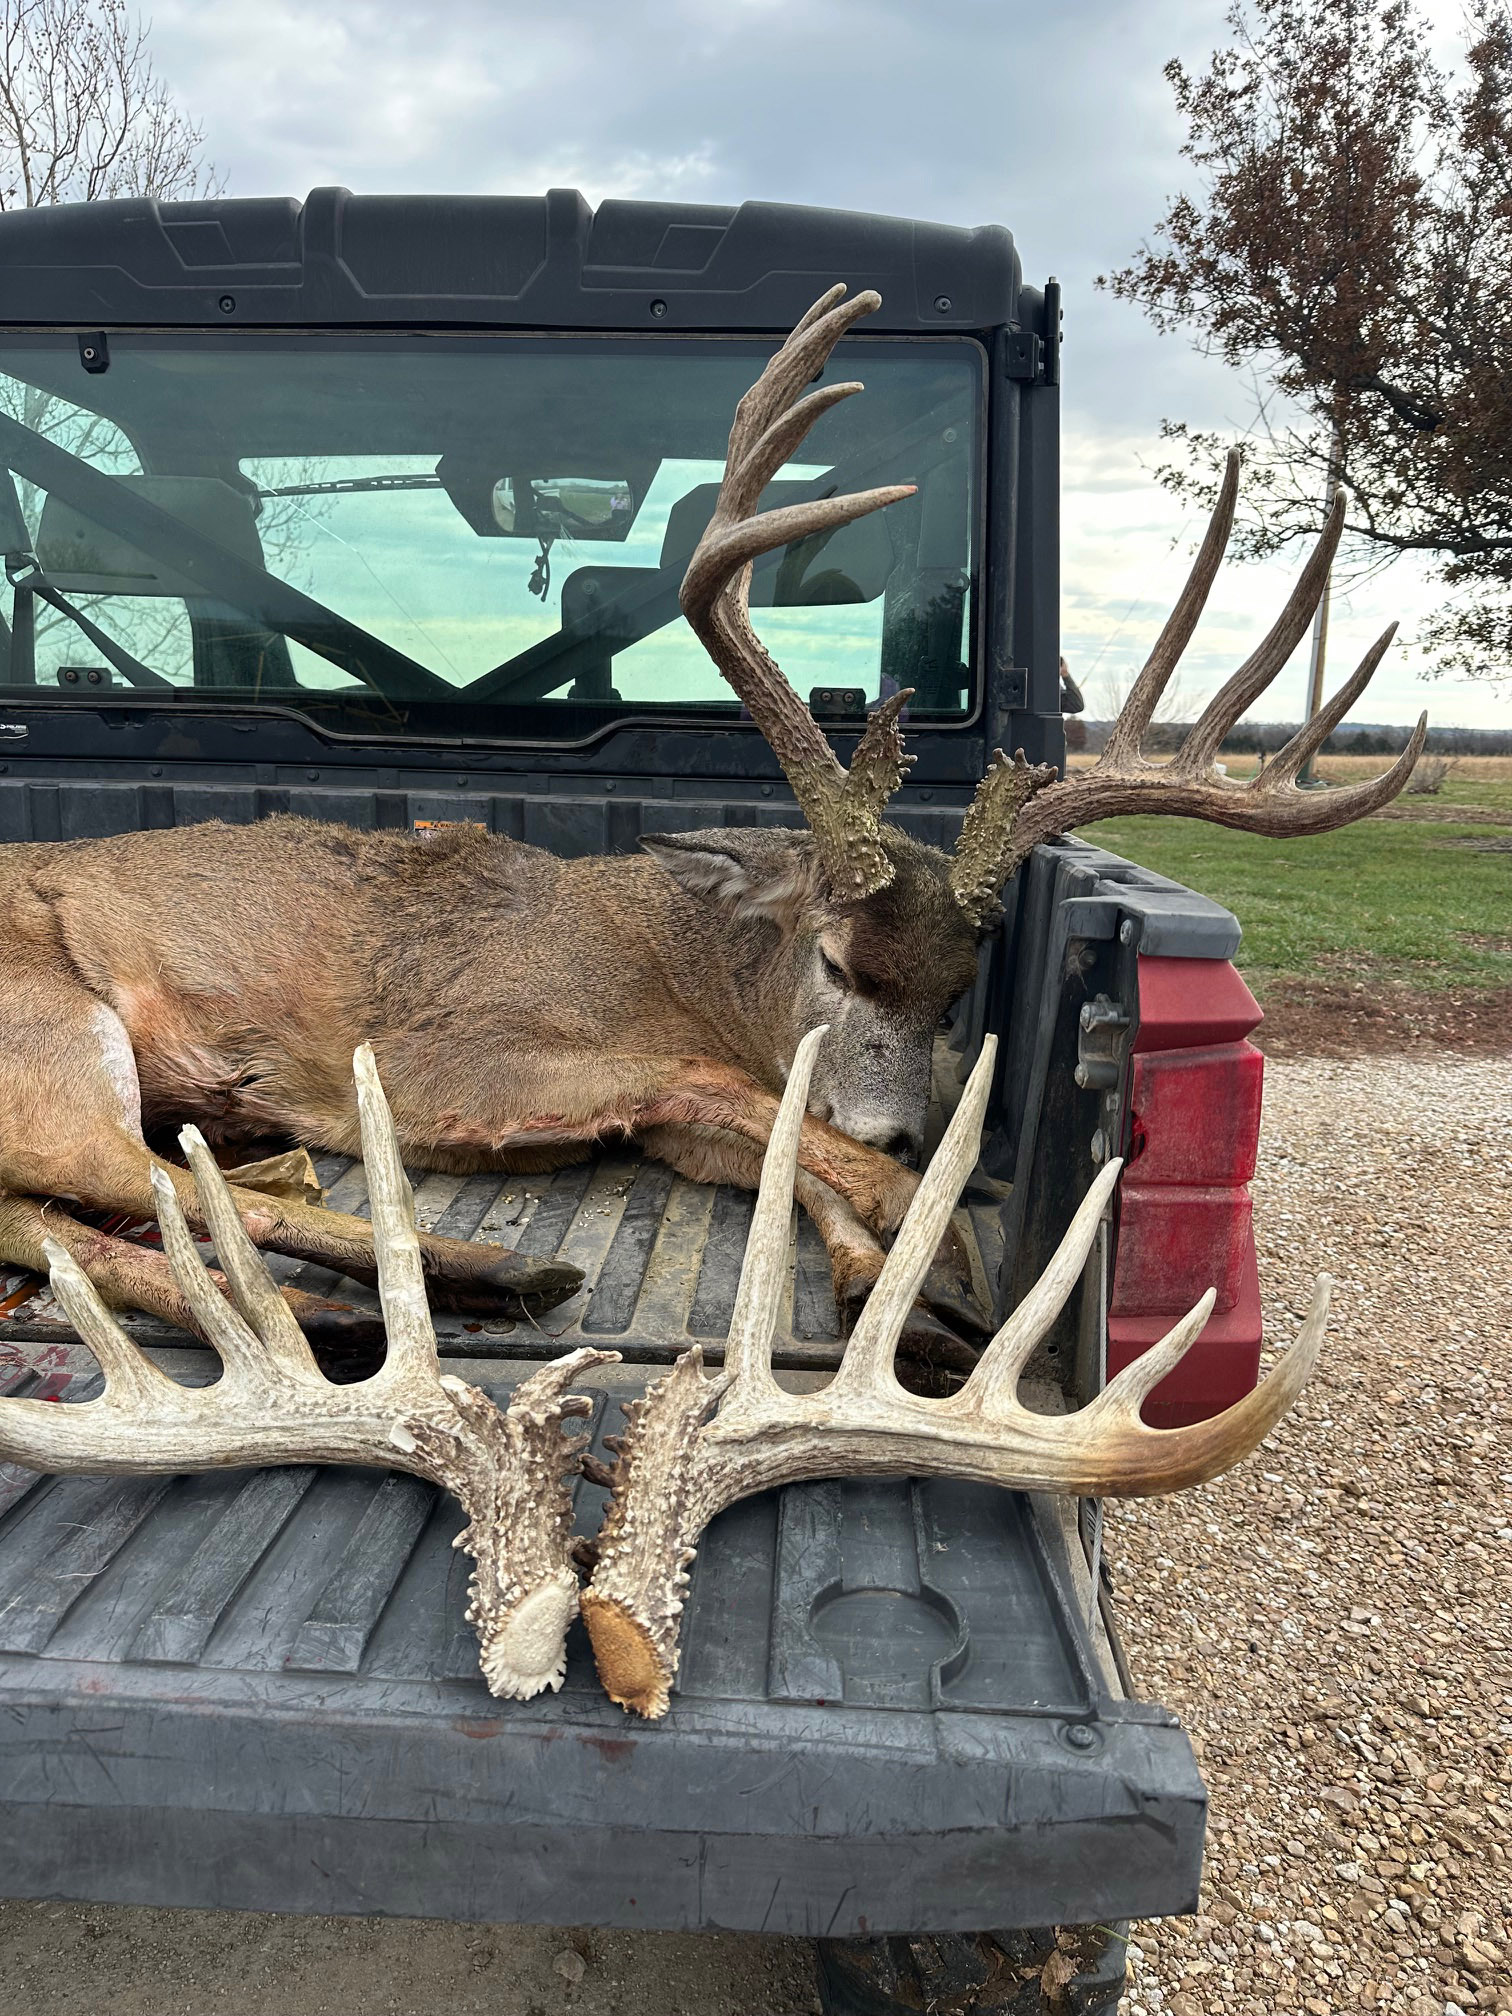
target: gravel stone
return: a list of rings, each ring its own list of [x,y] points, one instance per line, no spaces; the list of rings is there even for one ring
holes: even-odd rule
[[[1109,1502],[1105,1542],[1137,1689],[1175,1709],[1193,1738],[1212,1801],[1199,1915],[1134,1927],[1126,2016],[1157,2016],[1192,2001],[1206,2016],[1368,2010],[1379,2016],[1463,2016],[1512,2006],[1512,1292],[1512,1059],[1415,1054],[1409,1057],[1269,1059],[1255,1221],[1268,1340],[1282,1347],[1296,1334],[1319,1270],[1337,1278],[1323,1362],[1293,1415],[1254,1458],[1212,1485],[1170,1500]]]

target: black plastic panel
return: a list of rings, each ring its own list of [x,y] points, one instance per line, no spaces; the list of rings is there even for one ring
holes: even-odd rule
[[[894,332],[991,328],[1019,317],[1020,270],[1011,236],[999,225],[965,229],[864,214],[758,202],[726,207],[608,200],[595,213],[575,190],[519,197],[361,196],[325,187],[305,200],[260,198],[171,203],[134,199],[7,213],[0,219],[0,321],[19,323],[159,326],[402,325],[737,331],[785,330],[836,280],[881,291],[884,306],[871,327]]]

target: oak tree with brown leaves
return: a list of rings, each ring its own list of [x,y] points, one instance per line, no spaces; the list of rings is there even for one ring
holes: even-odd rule
[[[1189,135],[1182,151],[1196,172],[1196,192],[1179,196],[1131,263],[1100,284],[1144,308],[1162,331],[1187,330],[1201,349],[1251,373],[1261,390],[1246,485],[1250,515],[1240,529],[1245,549],[1259,556],[1316,529],[1331,467],[1350,493],[1349,529],[1376,560],[1411,551],[1427,556],[1450,592],[1424,634],[1441,671],[1499,679],[1512,668],[1512,12],[1502,0],[1470,0],[1462,62],[1448,75],[1430,59],[1426,23],[1408,0],[1237,0],[1227,19],[1233,38],[1198,76],[1174,61],[1165,68]],[[1179,456],[1160,473],[1170,488],[1199,500],[1212,497],[1228,441],[1166,421]]]

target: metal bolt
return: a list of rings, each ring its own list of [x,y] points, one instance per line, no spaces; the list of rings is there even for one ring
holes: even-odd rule
[[[1136,920],[1127,917],[1120,926],[1120,942],[1126,946],[1131,946],[1136,943],[1139,935],[1139,928]]]
[[[1074,1749],[1085,1751],[1096,1747],[1098,1739],[1096,1733],[1089,1725],[1072,1723],[1066,1726],[1064,1733],[1067,1744]]]
[[[932,789],[922,789],[919,793],[919,797],[921,801],[926,802],[932,801],[933,795]]]
[[[456,780],[458,788],[467,788],[469,780],[466,775],[459,775]]]
[[[163,770],[162,766],[155,765],[150,768],[150,775],[155,778],[161,778],[163,774]]]
[[[605,785],[606,792],[611,793],[615,791],[617,787],[615,780],[606,780]]]
[[[659,319],[666,316],[668,309],[668,303],[663,299],[657,298],[650,301],[650,312],[653,317]]]
[[[770,798],[774,793],[774,786],[768,783],[760,785],[760,793],[763,797]]]
[[[933,305],[937,313],[944,315],[951,312],[953,304],[951,298],[943,294],[935,298]]]
[[[94,346],[90,345],[86,345],[83,349],[82,354],[83,358],[86,363],[93,362],[98,354]]]
[[[219,297],[218,306],[221,312],[227,314],[234,313],[236,306],[236,301],[234,296],[227,294]]]
[[[318,781],[320,776],[319,769],[311,769],[306,772],[308,781]]]

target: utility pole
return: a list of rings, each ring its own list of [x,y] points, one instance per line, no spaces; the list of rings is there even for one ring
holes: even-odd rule
[[[1331,592],[1331,568],[1316,610],[1312,629],[1305,722],[1311,722],[1322,706]],[[1342,432],[1336,408],[1324,497],[1324,517],[1326,523],[1339,486],[1343,453]],[[1314,756],[1308,755],[1296,780],[1299,788],[1315,788]]]

